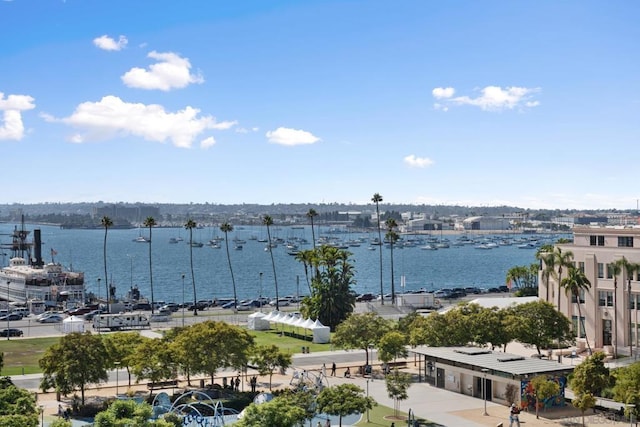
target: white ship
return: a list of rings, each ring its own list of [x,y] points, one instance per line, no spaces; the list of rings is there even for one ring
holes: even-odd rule
[[[9,265],[0,269],[0,299],[26,304],[32,301],[42,301],[45,305],[52,306],[67,303],[83,303],[85,298],[84,273],[66,270],[61,264],[53,262],[54,251],[52,248],[52,262],[45,264],[42,258],[40,229],[34,230],[33,242],[27,242],[28,231],[24,231],[24,224],[21,230],[14,230],[12,243],[2,247],[12,251]]]

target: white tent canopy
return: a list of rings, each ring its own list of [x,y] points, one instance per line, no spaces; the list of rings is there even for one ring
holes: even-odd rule
[[[76,332],[83,333],[85,329],[84,328],[84,321],[81,317],[75,316],[71,316],[64,319],[62,323],[62,332],[66,334],[67,333],[72,333]]]
[[[256,312],[248,316],[247,322],[247,326],[249,330],[268,330],[270,327],[269,321],[264,319],[268,316],[260,312]]]
[[[313,335],[313,343],[328,343],[330,340],[330,328],[324,325],[318,320],[313,320],[309,318],[305,319],[297,316],[276,311],[273,311],[261,318],[262,321],[273,322],[273,323],[287,325],[301,328],[312,331]]]

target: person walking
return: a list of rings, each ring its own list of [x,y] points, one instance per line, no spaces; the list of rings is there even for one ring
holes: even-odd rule
[[[334,362],[332,363],[331,372],[331,376],[335,376],[336,374],[336,363]]]
[[[509,417],[510,422],[509,427],[514,427],[514,422],[516,427],[520,427],[520,423],[519,418],[520,409],[517,407],[515,403],[514,402],[511,406],[510,411],[510,419]]]

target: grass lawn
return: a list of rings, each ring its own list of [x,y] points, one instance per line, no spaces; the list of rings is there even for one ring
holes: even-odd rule
[[[4,353],[4,367],[1,373],[3,375],[13,375],[39,373],[41,372],[38,361],[49,346],[59,342],[60,337],[49,337],[45,338],[25,338],[5,340],[0,340],[0,353]],[[279,347],[281,350],[290,354],[302,353],[302,346],[309,347],[310,352],[323,351],[328,351],[330,348],[330,344],[315,344],[309,341],[288,335],[294,330],[288,330],[286,327],[284,336],[281,330],[257,331],[249,331],[255,338],[256,344],[261,345],[273,344]]]
[[[406,425],[407,413],[400,411],[397,418],[394,418],[394,413],[393,408],[381,405],[377,405],[373,409],[369,411],[369,421],[368,423],[366,413],[362,415],[361,420],[354,425],[364,427],[369,426],[376,427],[376,426],[389,427],[393,421],[397,427],[401,427]],[[418,419],[420,426],[437,426],[439,425],[423,419]]]
[[[25,338],[6,340],[0,341],[0,352],[4,354],[4,366],[2,370],[2,375],[13,375],[37,373],[41,372],[37,361],[42,357],[46,349],[50,346],[59,342],[60,337],[48,337],[46,338]]]

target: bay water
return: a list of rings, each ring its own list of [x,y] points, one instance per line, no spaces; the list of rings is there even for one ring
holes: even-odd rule
[[[190,262],[192,250],[196,300],[233,297],[233,289],[224,241],[220,241],[218,250],[206,244],[212,239],[225,236],[216,228],[192,229],[193,241],[202,242],[205,246],[189,248],[189,231],[182,228],[152,228],[152,244],[134,241],[140,235],[148,237],[149,229],[108,229],[106,250],[109,282],[116,286],[116,294],[123,297],[132,286],[136,286],[146,298],[150,297],[149,249],[150,249],[155,301],[178,302],[194,300]],[[517,241],[510,245],[499,245],[490,249],[476,249],[476,243],[433,250],[421,249],[422,243],[409,247],[393,246],[395,292],[424,288],[429,291],[438,289],[470,286],[489,288],[505,284],[505,277],[511,267],[535,263],[535,246],[528,249],[519,248],[517,243],[533,237],[529,235],[510,234],[506,236],[472,235],[478,241],[486,239]],[[105,229],[62,229],[56,226],[25,224],[27,230],[41,229],[43,261],[60,263],[70,269],[84,272],[87,291],[105,297],[103,248]],[[230,255],[239,299],[275,296],[275,282],[269,251],[265,250],[266,226],[238,226],[228,235]],[[391,250],[386,246],[369,246],[374,233],[347,233],[332,234],[328,227],[315,227],[316,239],[321,236],[335,240],[362,240],[360,246],[348,248],[355,273],[355,284],[353,288],[357,293],[380,293],[380,248],[383,255],[383,286],[385,294],[391,291]],[[309,294],[303,264],[290,255],[285,245],[281,244],[272,249],[280,296]],[[308,240],[299,249],[310,249],[312,237],[310,226],[298,227],[271,227],[271,235],[286,240]],[[0,223],[0,243],[10,243],[10,234],[16,225]],[[2,258],[3,267],[7,265],[11,253],[4,248]],[[461,235],[447,235],[451,244]],[[537,236],[550,242],[558,236]],[[245,240],[239,249],[233,239]],[[170,238],[183,239],[177,243],[170,243]],[[98,287],[98,277],[103,282]]]

